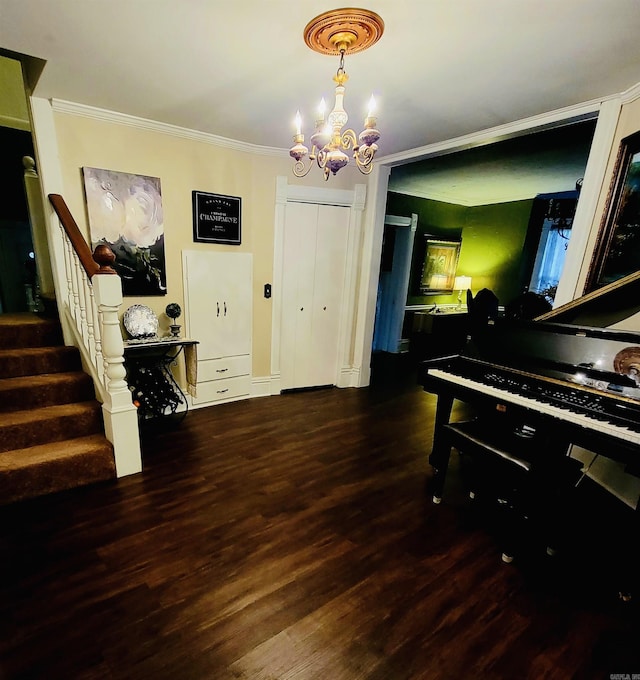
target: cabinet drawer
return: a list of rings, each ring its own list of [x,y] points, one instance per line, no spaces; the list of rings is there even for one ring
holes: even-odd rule
[[[206,381],[223,379],[238,376],[251,374],[251,359],[250,355],[238,355],[240,356],[225,357],[218,359],[205,360],[198,362],[198,381]]]
[[[211,403],[217,401],[231,399],[249,395],[251,386],[251,376],[247,375],[223,379],[203,382],[198,382],[197,387],[197,397],[193,397],[193,404]]]

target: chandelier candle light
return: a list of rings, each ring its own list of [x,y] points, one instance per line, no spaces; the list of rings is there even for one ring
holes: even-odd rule
[[[352,9],[340,9],[324,13],[309,22],[304,31],[305,42],[313,50],[321,53],[340,56],[339,67],[333,79],[336,83],[334,107],[325,120],[326,103],[321,100],[315,131],[310,140],[312,147],[310,154],[304,142],[300,112],[296,113],[294,145],[290,150],[290,156],[296,161],[292,172],[298,177],[305,177],[315,162],[324,172],[325,181],[331,173],[335,174],[350,161],[345,151],[353,148],[353,157],[358,168],[364,174],[369,174],[373,167],[372,162],[378,147],[376,143],[381,136],[376,127],[374,112],[375,101],[372,95],[363,129],[359,136],[351,129],[342,130],[349,119],[343,105],[347,75],[344,69],[344,54],[365,50],[380,39],[384,29],[384,23],[378,15],[368,10]],[[309,163],[305,168],[304,160],[308,153]]]

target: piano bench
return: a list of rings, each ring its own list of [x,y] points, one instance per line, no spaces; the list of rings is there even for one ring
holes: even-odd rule
[[[556,538],[551,538],[553,522],[549,519],[554,503],[553,494],[549,494],[548,480],[543,479],[546,473],[536,468],[536,458],[541,458],[540,442],[534,431],[527,428],[515,427],[504,427],[508,424],[501,419],[479,418],[472,420],[444,425],[442,431],[445,446],[456,449],[462,456],[461,475],[467,472],[465,458],[470,459],[472,469],[467,481],[470,498],[475,499],[485,497],[495,503],[500,511],[499,526],[503,550],[502,559],[506,562],[512,561],[516,543],[523,533],[523,522],[530,518],[545,525],[543,531],[548,539],[547,552],[552,555]]]
[[[531,466],[530,460],[532,456],[530,439],[521,436],[514,431],[504,432],[501,428],[496,430],[496,423],[492,421],[485,423],[479,420],[473,420],[456,423],[451,423],[444,426],[444,430],[448,441],[452,447],[481,455],[493,456],[506,465],[513,465],[516,470],[525,473],[530,472]]]

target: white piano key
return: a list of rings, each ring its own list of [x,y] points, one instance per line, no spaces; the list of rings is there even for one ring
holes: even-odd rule
[[[440,369],[430,368],[427,373],[432,377],[437,378],[456,385],[463,386],[478,392],[495,397],[502,401],[533,409],[571,423],[612,436],[619,439],[640,445],[640,433],[604,420],[600,420],[567,408],[556,406],[542,400],[534,399],[460,376]]]

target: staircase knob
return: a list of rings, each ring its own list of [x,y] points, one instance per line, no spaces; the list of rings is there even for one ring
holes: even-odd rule
[[[100,267],[99,273],[105,274],[107,273],[114,274],[116,273],[112,266],[114,263],[116,258],[111,248],[105,244],[100,244],[95,249],[93,253],[93,259]]]

